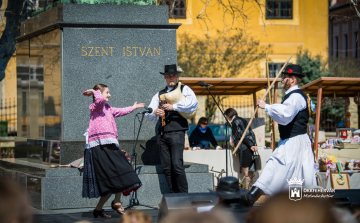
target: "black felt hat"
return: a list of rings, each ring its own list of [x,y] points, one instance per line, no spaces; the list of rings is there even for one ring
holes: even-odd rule
[[[216,191],[212,191],[210,190],[211,193],[218,197],[220,197],[226,199],[234,199],[239,198],[248,193],[248,190],[242,189],[239,188],[239,182],[237,178],[233,177],[222,177],[224,178],[220,178],[218,186]]]
[[[285,74],[297,76],[301,78],[305,77],[305,76],[302,72],[302,67],[299,65],[293,64],[289,64],[291,65],[287,65],[283,71],[282,74]]]
[[[159,73],[165,75],[170,74],[177,74],[182,73],[182,71],[178,71],[177,66],[176,64],[173,64],[169,65],[165,65],[165,71],[163,72],[161,72]]]

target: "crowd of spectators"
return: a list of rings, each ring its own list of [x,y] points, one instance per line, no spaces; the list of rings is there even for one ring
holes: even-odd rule
[[[238,179],[233,177],[222,177],[216,190],[209,192],[218,197],[218,203],[206,212],[199,212],[197,208],[190,207],[184,210],[174,211],[169,212],[164,218],[159,220],[162,223],[286,223],[290,222],[295,223],[360,223],[360,209],[355,209],[341,208],[334,205],[333,200],[325,198],[306,198],[296,201],[290,200],[288,192],[280,193],[267,199],[262,204],[250,208],[245,206],[242,202],[241,197],[248,191],[239,187]],[[33,223],[33,215],[31,211],[29,200],[21,187],[16,183],[8,179],[0,178],[0,222],[5,223]],[[140,210],[127,210],[119,219],[118,223],[152,223],[154,222],[151,216],[145,212]],[[92,223],[86,219],[82,222]]]

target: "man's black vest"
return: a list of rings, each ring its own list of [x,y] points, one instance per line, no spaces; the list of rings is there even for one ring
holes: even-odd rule
[[[307,133],[307,125],[309,118],[309,114],[307,101],[306,97],[301,89],[297,89],[297,90],[292,91],[284,96],[283,101],[282,99],[281,105],[288,98],[289,98],[291,94],[296,93],[300,94],[304,99],[306,103],[306,108],[300,111],[299,112],[289,124],[285,126],[279,124],[279,126],[280,138],[284,140],[285,139],[293,137],[299,135]]]
[[[188,121],[176,111],[165,111],[165,119],[166,125],[164,126],[162,130],[161,121],[161,117],[159,117],[160,125],[160,131],[158,132],[162,132],[181,131],[185,131],[189,129],[188,125]],[[160,96],[161,95],[167,93],[167,87],[159,92],[159,98]],[[176,89],[178,85],[177,83],[170,92]],[[181,93],[183,89],[185,85],[182,85],[181,88]]]

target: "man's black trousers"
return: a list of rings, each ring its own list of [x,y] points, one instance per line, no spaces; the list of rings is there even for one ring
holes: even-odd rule
[[[185,131],[174,131],[172,132],[166,132],[159,136],[157,141],[160,148],[160,158],[161,164],[163,168],[165,177],[169,187],[171,193],[188,193],[188,185],[183,164],[183,154],[185,139]]]

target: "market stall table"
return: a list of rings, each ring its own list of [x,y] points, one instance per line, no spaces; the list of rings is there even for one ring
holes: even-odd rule
[[[326,157],[332,155],[337,159],[335,160],[339,160],[345,163],[348,160],[353,160],[351,159],[360,160],[360,150],[356,149],[339,149],[341,150],[335,149],[327,149],[319,148],[318,150],[318,154],[320,158],[323,154]]]
[[[331,189],[332,188],[330,176],[326,177],[326,172],[318,172],[316,173],[317,177],[318,186],[320,186],[327,189]],[[356,172],[352,173],[348,173],[350,188],[351,189],[360,189],[360,172]]]
[[[353,97],[358,95],[360,91],[360,78],[355,78],[325,77],[321,77],[307,84],[300,87],[304,92],[305,94],[309,94],[312,97],[317,96],[316,114],[315,125],[315,138],[314,142],[313,149],[316,154],[316,162],[318,158],[318,150],[319,128],[320,121],[321,101],[322,97],[332,97],[335,93],[337,97]]]

